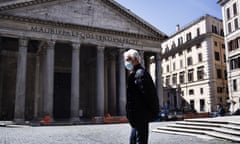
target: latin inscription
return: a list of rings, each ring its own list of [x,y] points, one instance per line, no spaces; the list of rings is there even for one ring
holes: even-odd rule
[[[50,34],[65,36],[79,38],[81,40],[95,40],[103,42],[112,42],[120,44],[123,44],[136,45],[139,43],[135,40],[124,38],[120,38],[109,36],[102,35],[91,33],[75,31],[61,29],[55,28],[51,28],[35,26],[31,26],[30,31],[34,32]]]

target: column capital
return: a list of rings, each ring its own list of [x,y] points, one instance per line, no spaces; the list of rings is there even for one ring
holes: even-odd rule
[[[105,49],[105,46],[99,45],[97,46],[97,50],[102,51]]]
[[[49,49],[54,49],[54,48],[56,41],[54,40],[50,40],[46,41],[43,47]]]
[[[20,38],[19,41],[19,47],[27,47],[28,45],[28,41],[30,41],[26,38]]]
[[[79,50],[81,46],[81,44],[79,43],[74,42],[76,43],[72,43],[72,46],[73,50]]]

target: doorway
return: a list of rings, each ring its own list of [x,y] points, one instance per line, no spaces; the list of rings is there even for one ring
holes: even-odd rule
[[[71,91],[71,73],[55,72],[54,77],[54,119],[66,119],[70,118],[70,109]]]

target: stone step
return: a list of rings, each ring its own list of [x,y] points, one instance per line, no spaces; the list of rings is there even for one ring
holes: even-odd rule
[[[161,133],[170,134],[175,135],[179,135],[192,136],[200,138],[209,139],[210,140],[216,138],[211,136],[206,135],[202,135],[190,133],[181,132],[173,131],[164,130],[156,129],[155,129],[151,131],[154,131],[152,132]]]
[[[210,127],[195,126],[193,125],[183,125],[175,124],[172,124],[168,125],[168,127],[179,128],[192,129],[201,130],[210,131],[214,131],[222,133],[227,134],[238,136],[240,136],[240,131],[236,130],[228,129],[229,128],[224,128],[220,127],[222,128]]]
[[[200,126],[215,127],[220,127],[223,125],[219,124],[212,123],[202,122],[197,122],[183,121],[179,121],[181,122],[176,122],[176,124],[183,125],[193,125]]]
[[[223,133],[214,131],[201,130],[191,129],[182,128],[170,127],[161,127],[157,128],[157,130],[154,130],[159,132],[163,131],[162,132],[166,131],[175,132],[175,134],[180,133],[186,133],[202,135],[206,135],[222,139],[231,141],[236,142],[240,142],[240,137],[238,136]]]

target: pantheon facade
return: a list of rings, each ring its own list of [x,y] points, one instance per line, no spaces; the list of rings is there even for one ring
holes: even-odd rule
[[[136,15],[113,0],[10,0],[12,1],[0,2],[0,120],[14,120],[20,122],[43,118],[47,113],[55,120],[67,119],[72,120],[78,120],[79,116],[89,118],[96,116],[103,116],[108,113],[112,115],[119,116],[125,115],[126,91],[126,81],[128,73],[124,67],[123,52],[129,49],[135,49],[139,50],[144,60],[142,62],[148,70],[153,56],[156,69],[154,73],[157,90],[161,104],[162,87],[161,80],[161,53],[161,42],[166,38],[165,34],[158,30]]]

